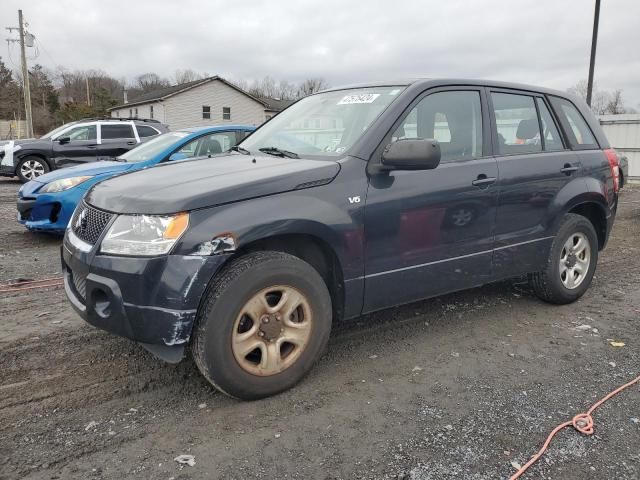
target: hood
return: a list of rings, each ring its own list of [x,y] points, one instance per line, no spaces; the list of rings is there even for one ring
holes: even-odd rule
[[[42,139],[34,138],[30,138],[28,139],[22,139],[4,140],[0,141],[0,147],[2,147],[7,144],[11,142],[15,145],[22,145],[39,141]]]
[[[332,161],[279,158],[281,157],[232,154],[218,157],[169,163],[104,181],[94,186],[87,194],[85,201],[103,210],[119,213],[167,214],[207,207],[294,190],[331,181],[339,171],[339,163]]]
[[[36,181],[40,183],[48,183],[52,181],[67,178],[81,176],[92,176],[110,173],[118,173],[128,170],[134,164],[132,163],[128,164],[124,162],[110,161],[101,161],[99,162],[92,162],[85,164],[65,168],[57,169],[36,178]]]

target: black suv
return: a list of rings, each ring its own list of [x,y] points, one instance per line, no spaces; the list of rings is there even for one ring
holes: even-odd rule
[[[166,361],[179,361],[189,346],[201,372],[212,384],[229,395],[250,400],[285,390],[301,379],[325,350],[333,321],[527,273],[538,297],[555,305],[576,301],[588,288],[614,222],[618,193],[618,159],[585,103],[566,93],[510,83],[460,80],[421,80],[366,85],[325,91],[300,100],[263,125],[227,155],[211,160],[190,160],[124,175],[95,185],[75,211],[63,243],[62,256],[66,293],[76,311],[92,325],[135,340]]]
[[[38,139],[16,140],[0,142],[0,176],[16,176],[24,183],[33,179],[53,169],[88,162],[103,160],[111,160],[150,138],[168,131],[167,127],[155,120],[128,119],[108,118],[110,119],[86,119],[66,124],[50,132]]]

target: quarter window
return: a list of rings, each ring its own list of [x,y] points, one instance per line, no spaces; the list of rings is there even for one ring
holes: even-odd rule
[[[482,121],[480,93],[476,91],[448,91],[431,94],[419,102],[410,112],[392,135],[392,141],[404,139],[436,139],[440,143],[441,153],[441,161],[465,160],[482,157]]]
[[[209,106],[202,106],[202,118],[205,119],[210,119],[211,117],[211,107]]]
[[[561,138],[550,112],[545,103],[541,98],[536,98],[536,100],[543,130],[544,148],[545,151],[552,151],[563,150],[564,148]]]
[[[524,95],[497,93],[491,93],[492,101],[495,114],[498,144],[498,150],[500,154],[518,154],[533,153],[542,151],[540,131],[537,113],[533,97]]]
[[[574,142],[577,145],[582,145],[587,146],[596,145],[596,141],[591,131],[582,115],[572,103],[564,99],[557,97],[551,97],[551,101],[557,112],[560,111],[564,116],[573,136]]]
[[[231,108],[229,107],[223,107],[223,120],[231,120]]]
[[[159,134],[159,132],[153,128],[148,126],[142,125],[137,125],[138,135],[141,137],[149,137],[154,136]]]
[[[131,125],[123,124],[121,125],[101,125],[101,137],[103,140],[116,139],[124,139],[135,138],[132,126]]]

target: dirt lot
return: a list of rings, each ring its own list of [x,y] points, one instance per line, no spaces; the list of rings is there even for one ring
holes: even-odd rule
[[[0,295],[0,478],[58,479],[75,478],[147,478],[160,479],[233,478],[352,478],[471,479],[506,478],[515,471],[512,462],[525,463],[554,426],[586,408],[610,390],[640,374],[640,188],[624,190],[617,222],[608,248],[601,257],[594,284],[585,297],[572,306],[554,307],[539,302],[523,282],[506,282],[378,313],[336,327],[326,356],[303,383],[291,391],[266,400],[249,403],[235,401],[215,392],[200,376],[190,358],[176,366],[162,364],[133,343],[85,325],[70,309],[61,288]],[[588,438],[566,429],[527,478],[584,479],[640,479],[640,388],[636,385],[595,412],[596,434]],[[14,198],[19,183],[0,179],[0,284],[17,277],[40,278],[59,275],[59,239],[30,233],[15,222]],[[173,458],[180,454],[195,455],[195,466],[178,465]],[[610,339],[626,342],[624,347],[611,347]]]

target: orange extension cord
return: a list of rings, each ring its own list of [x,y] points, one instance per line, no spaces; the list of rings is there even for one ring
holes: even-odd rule
[[[541,449],[523,466],[509,479],[516,480],[528,470],[545,452],[554,436],[560,431],[568,426],[572,426],[579,432],[588,436],[594,434],[594,422],[591,413],[608,400],[622,391],[640,381],[640,376],[633,380],[619,387],[594,404],[586,413],[581,413],[573,417],[571,421],[565,422],[559,425],[550,433]]]
[[[58,287],[63,285],[63,277],[57,277],[53,278],[48,278],[40,280],[30,280],[0,285],[0,293],[18,292],[28,290],[46,288]]]

